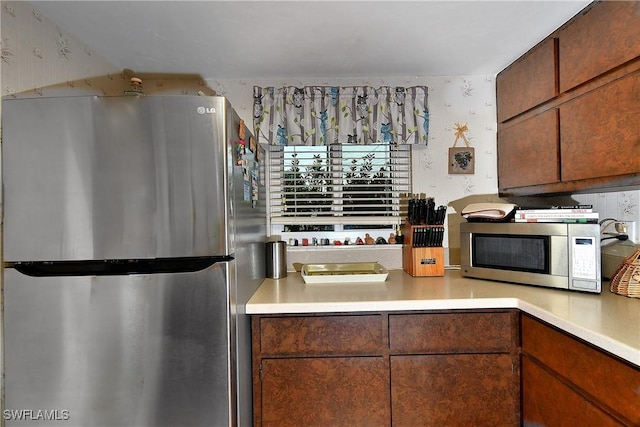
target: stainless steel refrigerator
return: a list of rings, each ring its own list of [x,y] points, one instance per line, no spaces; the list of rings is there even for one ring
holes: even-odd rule
[[[241,121],[224,97],[174,96],[77,97],[4,100],[2,108],[2,161],[4,212],[4,337],[5,401],[3,416],[7,426],[216,426],[251,425],[250,328],[244,305],[264,278],[266,231],[263,164],[248,129],[241,133]]]

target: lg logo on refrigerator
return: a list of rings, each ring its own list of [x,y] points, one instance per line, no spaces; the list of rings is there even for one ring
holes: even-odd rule
[[[197,106],[196,112],[201,115],[206,114],[215,114],[216,111],[214,107],[209,107],[199,106],[198,108]]]

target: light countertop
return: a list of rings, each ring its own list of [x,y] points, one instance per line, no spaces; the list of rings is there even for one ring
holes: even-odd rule
[[[289,272],[288,277],[276,280],[267,278],[247,303],[246,314],[273,314],[318,313],[460,309],[517,308],[640,367],[640,299],[627,297],[611,293],[608,288],[608,282],[603,282],[601,295],[467,278],[462,277],[459,270],[447,270],[444,277],[413,277],[401,270],[391,270],[386,281],[377,283],[319,284],[305,284],[300,274]]]

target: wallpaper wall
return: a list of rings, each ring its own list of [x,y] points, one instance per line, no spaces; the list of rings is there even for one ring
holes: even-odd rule
[[[2,96],[15,96],[23,92],[31,92],[31,95],[45,95],[44,88],[62,83],[68,90],[81,91],[102,92],[104,86],[96,86],[92,79],[109,74],[115,79],[121,72],[107,60],[79,41],[74,39],[62,29],[58,27],[26,2],[10,2],[2,1],[1,17]]]
[[[17,97],[80,95],[120,95],[131,86],[130,77],[135,76],[143,79],[143,91],[148,94],[186,94],[195,95],[201,92],[207,95],[216,95],[199,75],[148,74],[118,69],[105,58],[80,41],[75,39],[26,2],[14,1],[1,1],[1,53],[2,77],[0,86],[2,96]]]

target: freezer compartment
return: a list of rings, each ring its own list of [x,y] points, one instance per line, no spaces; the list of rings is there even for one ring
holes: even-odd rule
[[[4,255],[5,261],[41,261],[181,257],[234,254],[229,237],[232,229],[229,181],[231,139],[238,129],[228,130],[227,119],[233,112],[225,98],[189,96],[129,97],[92,97],[13,99],[3,101],[3,123]]]
[[[36,416],[39,410],[57,415],[58,421],[7,420],[6,426],[54,425],[59,426],[227,426],[234,415],[235,388],[230,378],[234,369],[234,343],[231,337],[229,297],[234,291],[229,289],[230,262],[215,264],[200,272],[144,275],[74,277],[28,277],[12,269],[5,269],[5,413]]]

